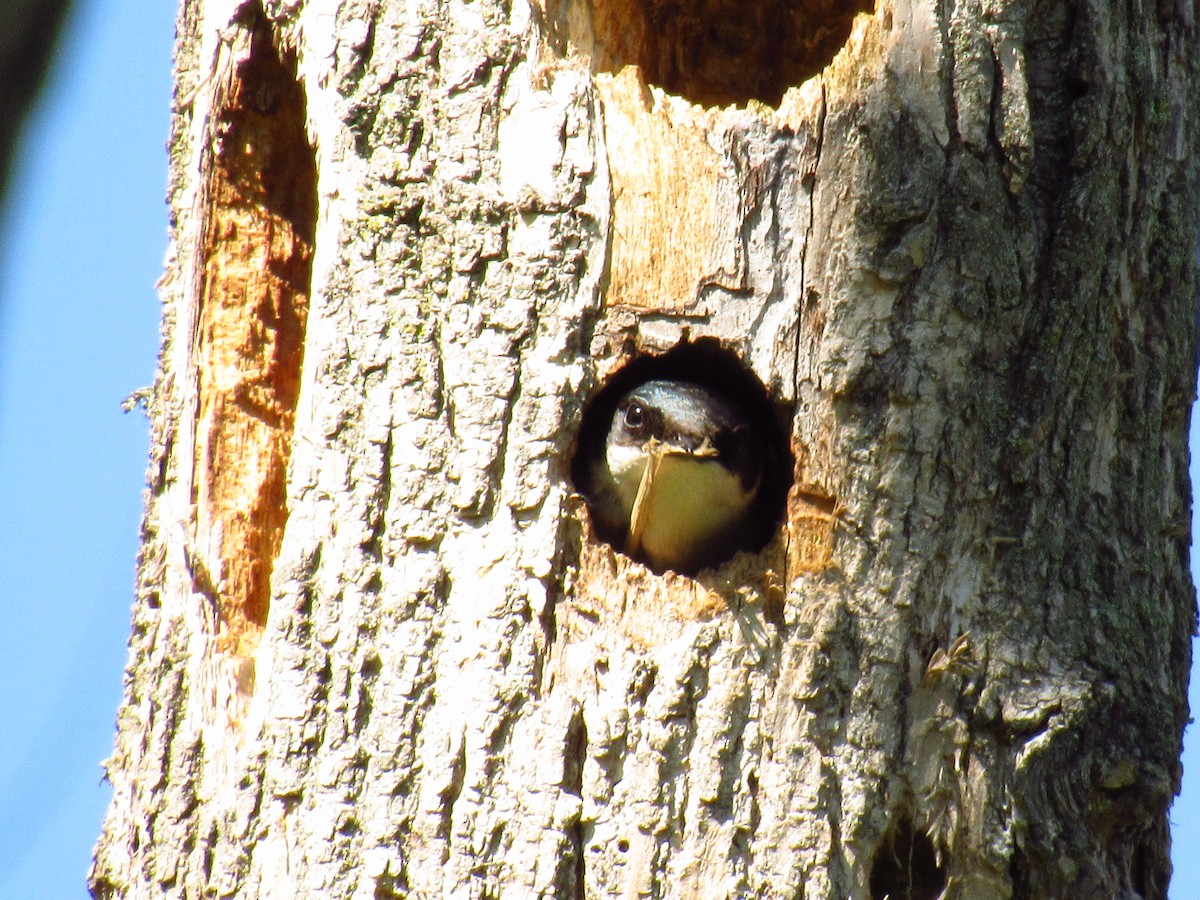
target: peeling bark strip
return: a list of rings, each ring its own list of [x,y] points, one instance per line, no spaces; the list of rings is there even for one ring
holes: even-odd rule
[[[126,898],[774,900],[1163,900],[1169,872],[1167,807],[1177,786],[1194,602],[1188,567],[1187,414],[1195,381],[1200,72],[1194,4],[1095,0],[879,0],[872,9],[822,7],[832,42],[801,71],[783,66],[807,40],[774,23],[783,5],[600,5],[541,8],[526,0],[280,0],[263,5],[286,52],[277,55],[257,6],[236,15],[237,0],[185,0],[180,17],[163,355],[151,408],[155,440],[125,694],[109,776],[115,788],[91,879],[97,896]],[[569,475],[584,410],[638,368],[682,361],[715,378],[752,377],[760,416],[779,415],[781,528],[763,546],[691,577],[653,572],[593,536]],[[215,652],[241,616],[240,651],[262,638],[248,657]],[[293,430],[283,543],[279,504],[288,430]],[[220,637],[211,593],[236,598]],[[714,53],[760,37],[717,72]],[[681,92],[746,102],[701,108]],[[320,215],[313,217],[312,155],[320,172]],[[313,301],[302,326],[312,240]],[[305,388],[295,402],[301,329]]]
[[[287,519],[286,480],[299,387],[310,285],[316,209],[315,160],[305,132],[306,98],[297,78],[295,52],[279,51],[275,36],[256,1],[244,7],[238,17],[247,55],[235,65],[214,111],[202,257],[204,265],[197,336],[198,420],[193,488],[198,587],[218,604],[222,650],[244,655],[254,649],[269,611],[271,576]]]

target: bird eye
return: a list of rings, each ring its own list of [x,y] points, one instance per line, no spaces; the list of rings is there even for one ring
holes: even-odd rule
[[[639,402],[633,401],[624,409],[624,424],[631,430],[639,430],[645,427],[647,419],[646,410]]]

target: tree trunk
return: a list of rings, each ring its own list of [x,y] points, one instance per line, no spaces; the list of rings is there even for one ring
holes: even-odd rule
[[[550,897],[1061,898],[1166,897],[1169,805],[1177,788],[1195,603],[1188,572],[1187,429],[1195,367],[1198,83],[1194,4],[1114,5],[1092,0],[933,4],[698,0],[653,6],[618,0],[371,2],[187,0],[180,17],[163,353],[151,407],[153,446],[126,694],[108,775],[115,789],[90,881],[96,897]],[[693,577],[648,569],[597,534],[578,484],[616,389],[652,374],[726,381],[779,443],[778,528],[767,541]]]

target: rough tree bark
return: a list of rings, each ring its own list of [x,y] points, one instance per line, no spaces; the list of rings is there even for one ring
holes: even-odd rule
[[[1091,0],[807,2],[505,0],[186,0],[180,15],[164,342],[150,407],[153,448],[125,701],[109,775],[115,789],[90,881],[96,897],[1166,897],[1169,806],[1177,787],[1194,603],[1188,572],[1187,428],[1196,354],[1197,96],[1195,4]],[[742,374],[787,434],[786,520],[768,545],[694,578],[652,573],[596,538],[570,472],[588,402],[608,379],[639,371]]]

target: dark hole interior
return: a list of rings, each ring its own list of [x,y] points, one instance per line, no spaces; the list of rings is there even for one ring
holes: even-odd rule
[[[946,877],[943,867],[938,864],[936,852],[928,836],[922,831],[914,829],[911,819],[905,818],[893,827],[876,853],[869,882],[872,900],[936,900],[942,893],[946,885]]]
[[[826,67],[849,37],[855,14],[874,10],[872,0],[650,0],[601,0],[590,7],[594,41],[593,64],[598,70],[615,72],[630,64],[639,66],[647,82],[706,106],[744,104],[752,98],[777,107],[788,87],[801,83]]]
[[[701,568],[720,565],[741,550],[757,552],[767,544],[783,520],[794,464],[787,428],[788,415],[771,399],[761,381],[741,363],[740,359],[713,339],[703,338],[694,342],[684,341],[662,355],[637,357],[611,376],[584,408],[571,467],[571,476],[576,489],[589,500],[595,495],[592,472],[604,452],[606,438],[620,399],[636,387],[650,380],[661,379],[692,382],[719,392],[747,412],[763,438],[764,456],[763,479],[751,518],[752,526],[743,533],[741,542],[722,557],[709,560]],[[591,516],[597,537],[621,551],[625,543],[625,532],[606,529],[595,515]]]

